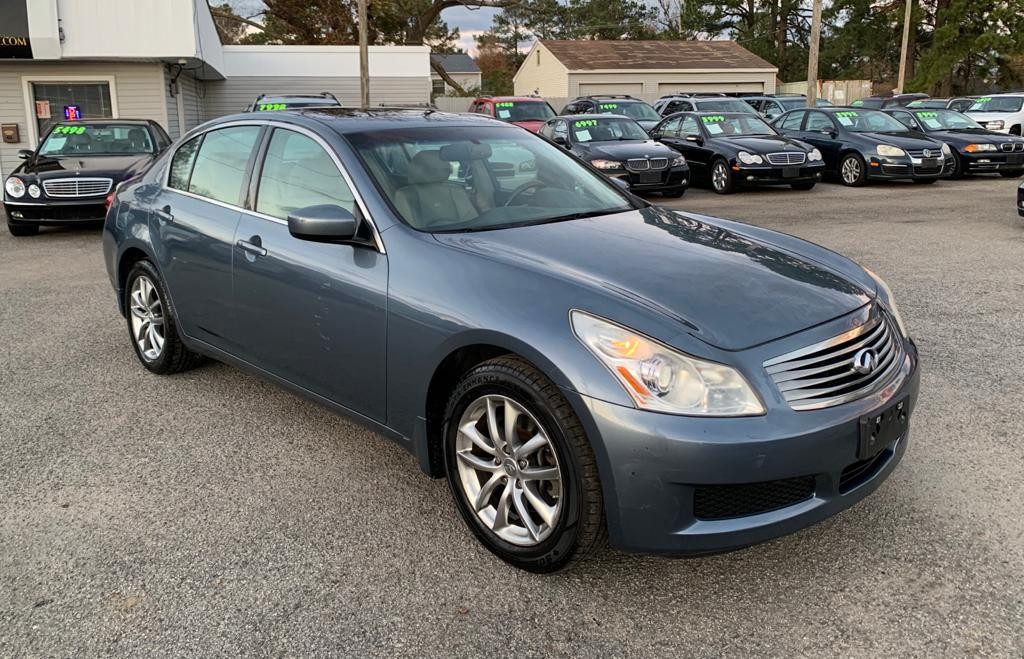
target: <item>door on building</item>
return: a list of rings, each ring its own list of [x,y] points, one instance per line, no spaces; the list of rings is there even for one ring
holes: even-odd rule
[[[30,82],[34,102],[36,126],[36,140],[40,139],[52,125],[65,120],[64,107],[76,107],[82,119],[114,118],[109,83],[104,81],[94,82]]]

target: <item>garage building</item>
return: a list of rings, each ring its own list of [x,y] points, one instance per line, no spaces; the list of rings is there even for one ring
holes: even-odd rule
[[[652,100],[663,94],[709,92],[756,94],[774,93],[778,68],[733,41],[653,41],[597,40],[587,41],[537,40],[514,77],[515,94],[535,94],[551,99],[571,98],[582,95],[603,94],[627,94]]]
[[[174,139],[205,120],[243,110],[259,93],[333,93],[344,105],[359,105],[358,46],[221,46],[206,0],[0,0],[0,124],[4,129],[0,147],[0,178],[20,164],[17,151],[36,147],[40,136],[69,112],[84,118],[137,118],[157,120]],[[429,49],[423,46],[370,46],[370,104],[424,104],[429,102],[431,87]]]

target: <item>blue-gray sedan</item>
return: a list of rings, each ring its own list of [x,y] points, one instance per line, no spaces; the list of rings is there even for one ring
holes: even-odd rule
[[[908,445],[908,420],[918,392],[918,357],[889,290],[879,277],[825,248],[762,228],[650,206],[541,137],[494,120],[428,111],[322,109],[228,116],[186,134],[141,177],[119,186],[106,220],[103,251],[132,346],[144,367],[168,375],[193,366],[206,356],[245,368],[370,426],[406,446],[430,476],[447,477],[462,517],[487,549],[516,566],[539,572],[555,571],[594,551],[605,539],[625,550],[679,554],[726,551],[792,532],[836,513],[868,495],[893,471]]]

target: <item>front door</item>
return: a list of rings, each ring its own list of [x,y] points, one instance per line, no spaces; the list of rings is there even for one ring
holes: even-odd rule
[[[323,243],[297,239],[288,232],[287,213],[311,205],[334,204],[358,214],[353,193],[325,145],[307,134],[276,127],[269,140],[253,186],[255,194],[254,211],[243,213],[235,235],[233,284],[236,314],[234,336],[238,337],[240,357],[275,375],[377,421],[385,422],[386,402],[387,257],[372,245]]]

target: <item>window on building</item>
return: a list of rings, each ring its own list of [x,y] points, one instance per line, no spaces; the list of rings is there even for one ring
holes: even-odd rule
[[[52,125],[65,121],[65,107],[76,107],[81,119],[92,119],[113,118],[113,110],[108,82],[45,82],[32,82],[31,86],[37,122],[37,136],[42,137]]]
[[[439,78],[432,80],[432,95],[441,95],[445,94],[446,89],[444,80]]]

